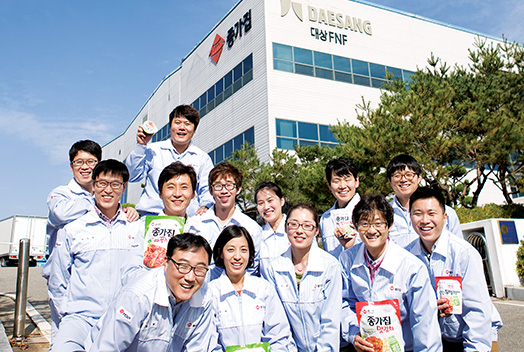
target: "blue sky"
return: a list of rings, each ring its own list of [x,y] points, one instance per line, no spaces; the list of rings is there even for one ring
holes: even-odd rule
[[[0,220],[15,214],[47,215],[46,197],[52,188],[67,183],[71,176],[67,153],[71,144],[80,139],[94,139],[102,145],[124,130],[162,79],[179,65],[181,60],[235,4],[237,0],[150,1],[52,0],[0,0],[0,125],[4,126],[0,131],[0,147],[4,168],[0,175]],[[448,1],[381,0],[375,3],[426,17],[500,38],[504,34],[509,40],[524,43],[524,28],[521,24],[524,13],[524,2],[515,0],[487,1],[458,0]]]

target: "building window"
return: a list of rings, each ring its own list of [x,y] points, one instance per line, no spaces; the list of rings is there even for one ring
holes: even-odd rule
[[[231,158],[234,151],[241,149],[244,143],[246,142],[250,145],[254,145],[254,127],[252,127],[247,130],[233,138],[217,148],[212,151],[208,153],[212,160],[214,165]]]
[[[339,56],[276,43],[273,43],[273,68],[276,70],[326,79],[376,88],[381,88],[386,81],[386,76],[387,72],[391,73],[395,79],[400,79],[408,82],[412,81],[411,76],[414,72],[384,65]]]
[[[319,145],[333,147],[339,143],[335,138],[328,125],[323,125],[298,121],[280,119],[276,119],[277,143],[277,148],[292,150],[295,145],[303,146],[314,145]]]

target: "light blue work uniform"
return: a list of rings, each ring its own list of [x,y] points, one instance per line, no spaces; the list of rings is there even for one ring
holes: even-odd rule
[[[360,332],[355,308],[356,302],[365,301],[380,301],[392,299],[398,299],[400,308],[402,331],[405,347],[404,351],[442,351],[442,345],[437,316],[437,306],[434,294],[427,271],[422,263],[413,255],[391,241],[388,241],[382,262],[376,272],[372,283],[369,269],[364,256],[365,244],[361,243],[344,251],[339,258],[342,268],[344,287],[343,286],[342,338],[349,343],[354,343],[355,336]]]
[[[55,245],[58,230],[70,222],[77,219],[89,211],[95,203],[94,197],[73,178],[67,185],[60,186],[52,190],[47,199],[47,204],[49,209],[48,222],[46,230],[47,234],[49,256],[52,252]],[[60,321],[60,317],[55,306],[54,299],[52,292],[48,290],[49,304],[52,324],[52,342],[56,335]],[[42,271],[42,275],[47,281],[49,278],[52,258],[49,257]]]
[[[292,330],[292,336],[299,351],[309,352],[320,351],[339,351],[340,335],[340,324],[342,300],[342,280],[340,264],[333,256],[312,244],[309,254],[308,262],[298,288],[294,266],[292,260],[291,247],[279,257],[265,260],[261,264],[261,275],[274,285],[283,304]]]
[[[53,345],[58,351],[75,350],[82,347],[86,335],[82,333],[95,322],[105,312],[115,293],[120,289],[122,276],[127,268],[141,264],[143,256],[143,238],[138,235],[141,222],[128,223],[126,215],[121,208],[110,224],[102,218],[100,211],[93,206],[88,213],[59,230],[55,248],[51,256],[52,262],[48,284],[48,289],[52,292],[57,310],[62,319]]]
[[[287,234],[285,230],[286,215],[284,214],[282,219],[276,231],[274,231],[270,224],[266,223],[262,228],[262,241],[263,245],[260,252],[260,258],[263,259],[277,257],[279,256],[289,248],[290,244]]]
[[[239,207],[235,206],[234,213],[224,226],[220,225],[215,214],[214,206],[207,211],[205,213],[188,218],[183,231],[198,234],[205,238],[213,249],[219,235],[225,227],[232,225],[243,226],[249,233],[253,240],[255,248],[255,260],[252,268],[247,271],[253,274],[258,275],[260,252],[262,237],[262,230],[258,223],[256,222],[248,216],[242,213]],[[223,269],[214,266],[213,260],[210,269],[210,279],[212,280],[221,275]]]
[[[236,292],[228,276],[224,271],[219,278],[209,283],[209,291],[213,298],[213,304],[216,314],[215,320],[219,335],[219,341],[224,351],[227,346],[251,344],[262,342],[268,342],[272,352],[283,351],[281,352],[296,351],[296,347],[291,335],[291,331],[287,317],[281,302],[273,286],[264,279],[245,273],[243,287],[240,294]]]
[[[322,240],[323,248],[329,253],[335,257],[338,258],[344,249],[337,237],[335,235],[336,224],[335,219],[333,215],[333,210],[337,209],[337,201],[335,201],[334,205],[328,210],[323,214],[320,220],[320,231]],[[355,193],[344,209],[346,214],[351,218],[354,208],[361,198],[359,194]],[[359,243],[360,239],[358,234],[355,240],[355,244]]]
[[[153,269],[142,268],[140,275],[135,276],[134,280],[123,287],[102,317],[91,331],[86,342],[86,350],[92,352],[97,351],[157,352],[170,351],[174,352],[183,351],[219,351],[216,329],[213,320],[213,310],[211,298],[204,293],[205,287],[195,293],[191,299],[176,304],[176,300],[167,285],[164,266]]]
[[[412,226],[409,209],[403,207],[395,196],[393,200],[389,202],[394,211],[394,221],[393,226],[389,233],[389,238],[394,242],[404,248],[419,237]],[[463,238],[463,236],[458,217],[454,209],[446,205],[445,208],[447,215],[446,221],[444,229],[451,232],[460,238]]]
[[[440,276],[458,276],[462,278],[462,293],[463,313],[459,315],[453,315],[439,319],[443,339],[452,342],[463,342],[465,351],[490,351],[492,339],[491,321],[492,313],[492,303],[487,288],[481,258],[477,250],[466,241],[443,229],[439,238],[434,245],[431,254],[427,254],[420,240],[414,241],[406,248],[424,263],[429,273],[434,291],[434,300],[437,296],[435,277]]]
[[[191,142],[187,149],[180,155],[173,145],[171,139],[159,142],[151,143],[146,146],[137,143],[135,148],[126,159],[125,162],[129,170],[130,176],[129,182],[137,182],[145,179],[145,186],[138,204],[136,206],[136,210],[143,214],[159,214],[164,208],[163,203],[159,196],[158,181],[160,174],[164,168],[174,162],[179,161],[185,165],[192,166],[195,170],[197,177],[196,197],[192,199],[190,204],[186,211],[189,216],[193,216],[201,206],[207,206],[209,209],[214,202],[213,198],[209,192],[208,179],[209,173],[213,167],[212,161],[208,154],[197,147]]]

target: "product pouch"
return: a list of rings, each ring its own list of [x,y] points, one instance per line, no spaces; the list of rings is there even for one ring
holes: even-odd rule
[[[227,346],[226,348],[226,352],[269,352],[271,351],[270,346],[268,342],[260,342],[262,343],[257,343],[245,345],[241,345]]]
[[[446,310],[446,313],[451,314],[455,314],[459,315],[462,314],[462,277],[440,276],[442,277],[435,277],[436,285],[437,289],[438,297],[442,299],[442,298],[447,299],[452,308],[450,310]]]
[[[374,302],[356,302],[356,309],[357,317],[359,324],[361,337],[367,341],[373,343],[374,347],[374,352],[404,352],[404,343],[402,331],[399,303],[397,299]]]
[[[183,233],[185,219],[181,217],[171,216],[156,216],[148,215],[146,217],[145,224],[144,247],[145,248],[143,261],[144,265],[150,268],[160,267],[165,261],[168,240],[175,235]]]
[[[352,222],[352,214],[345,209],[334,209],[331,213],[334,218],[335,226],[335,230],[339,231],[335,231],[341,234],[338,238],[345,239],[351,239],[355,237],[357,233],[356,229],[351,226]]]

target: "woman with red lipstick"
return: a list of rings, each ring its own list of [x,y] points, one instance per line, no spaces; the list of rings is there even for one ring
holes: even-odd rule
[[[272,351],[297,351],[292,337],[288,321],[283,307],[274,288],[264,279],[250,275],[246,270],[253,265],[255,253],[253,241],[248,231],[242,226],[232,225],[225,228],[218,237],[214,248],[213,255],[216,266],[224,269],[220,277],[210,282],[209,289],[212,294],[219,340],[223,350],[230,346],[260,343],[268,343]]]
[[[275,286],[282,302],[291,326],[293,336],[299,351],[339,351],[340,319],[342,300],[342,281],[340,264],[333,256],[318,247],[315,241],[319,232],[318,215],[315,209],[310,204],[299,204],[294,206],[289,210],[285,228],[291,246],[281,256],[262,262],[261,271],[262,275]]]

